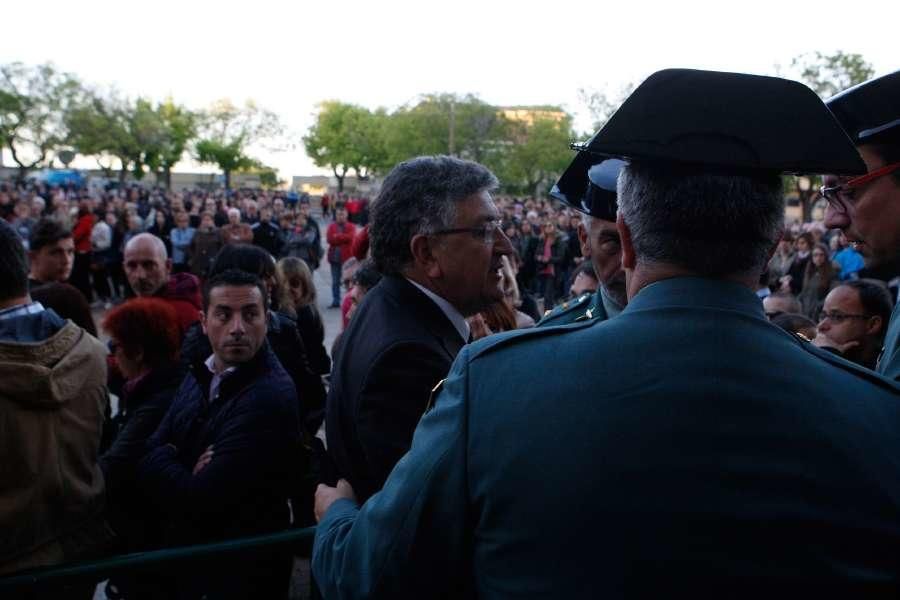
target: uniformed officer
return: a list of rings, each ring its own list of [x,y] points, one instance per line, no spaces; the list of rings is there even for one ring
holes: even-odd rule
[[[754,289],[783,228],[782,172],[864,173],[865,165],[824,104],[805,85],[772,77],[671,69],[655,74],[638,87],[584,150],[597,155],[629,158],[618,179],[618,223],[629,303],[617,318],[503,333],[463,347],[432,410],[420,421],[409,453],[399,461],[381,491],[359,508],[346,484],[316,491],[318,527],[312,571],[326,598],[585,598],[660,598],[878,597],[898,595],[900,476],[900,386],[786,333],[767,320]]]
[[[582,295],[574,300],[563,303],[547,312],[537,326],[565,325],[573,322],[592,319],[605,320],[619,314],[627,301],[625,290],[625,278],[621,263],[621,251],[619,235],[616,229],[616,182],[624,161],[617,159],[604,159],[587,152],[580,152],[576,158],[550,192],[551,196],[584,214],[577,230],[583,256],[591,260],[600,285],[595,293]]]
[[[867,268],[880,270],[882,279],[890,279],[900,274],[900,70],[859,85],[832,97],[827,104],[856,145],[869,173],[852,179],[831,174],[825,177],[822,192],[829,203],[825,221],[828,227],[842,229],[846,237],[865,258]],[[900,303],[896,302],[876,371],[900,382]]]

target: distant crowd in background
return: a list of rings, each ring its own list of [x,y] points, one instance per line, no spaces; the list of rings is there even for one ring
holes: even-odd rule
[[[136,185],[122,189],[96,190],[72,186],[50,186],[38,182],[18,183],[11,180],[0,184],[0,216],[16,228],[32,258],[33,283],[67,283],[79,291],[85,302],[55,285],[44,293],[65,296],[68,316],[95,334],[87,308],[107,308],[133,295],[123,268],[123,251],[129,240],[141,233],[151,233],[163,242],[174,273],[190,273],[204,280],[215,256],[226,245],[253,244],[267,251],[274,259],[295,258],[303,262],[289,261],[278,270],[284,280],[278,291],[286,298],[293,286],[295,297],[309,299],[314,292],[311,274],[327,261],[332,285],[331,308],[341,308],[343,326],[366,291],[378,281],[378,275],[366,260],[368,249],[369,197],[346,194],[326,195],[316,198],[294,192],[242,189],[230,192],[197,190],[174,192]],[[582,214],[547,198],[501,196],[494,198],[502,212],[502,226],[515,251],[504,263],[503,275],[509,301],[481,315],[490,332],[532,325],[553,307],[596,291],[599,284],[590,261],[582,255],[577,232]],[[794,332],[802,322],[808,331],[819,323],[825,297],[838,283],[858,279],[881,281],[893,299],[900,283],[891,273],[865,270],[862,256],[835,230],[826,230],[820,222],[790,223],[760,283],[760,298],[771,294],[796,299],[799,309],[791,313]],[[65,269],[65,253],[71,254],[70,275]]]

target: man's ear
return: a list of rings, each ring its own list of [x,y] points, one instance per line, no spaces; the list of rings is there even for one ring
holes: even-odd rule
[[[584,258],[591,258],[591,242],[588,230],[583,221],[578,224],[576,231],[580,244],[581,253]]]
[[[867,320],[866,329],[866,333],[869,335],[875,335],[881,333],[883,330],[884,325],[882,317],[879,315],[873,315]]]
[[[171,274],[173,264],[171,258],[167,258],[165,263],[166,267],[166,273]]]
[[[620,212],[617,216],[616,227],[619,234],[622,251],[622,269],[634,270],[636,264],[636,256],[630,229],[624,221]]]
[[[431,242],[433,238],[420,234],[416,234],[410,241],[410,249],[415,267],[430,278],[439,278],[442,274],[442,270],[434,254]]]
[[[204,311],[199,311],[199,314],[201,326],[203,334],[208,336],[208,334],[206,322],[206,315]]]

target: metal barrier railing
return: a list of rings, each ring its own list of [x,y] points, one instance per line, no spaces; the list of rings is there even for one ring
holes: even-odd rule
[[[270,534],[236,539],[227,541],[120,555],[93,561],[85,561],[30,569],[0,577],[0,598],[3,591],[28,587],[61,584],[69,581],[89,579],[102,580],[117,572],[142,570],[174,561],[187,561],[260,548],[284,546],[293,546],[297,555],[309,555],[315,534],[315,526]]]

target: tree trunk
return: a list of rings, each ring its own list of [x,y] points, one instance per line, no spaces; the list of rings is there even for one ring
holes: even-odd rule
[[[171,191],[171,166],[167,165],[163,169],[165,183],[165,187],[167,191]]]
[[[339,175],[336,168],[333,168],[333,171],[338,183],[338,194],[342,194],[344,187],[344,180],[348,169],[344,167]]]
[[[128,170],[128,165],[123,162],[119,172],[118,179],[120,187],[123,187],[124,185]]]
[[[228,191],[230,190],[231,180],[231,171],[228,169],[223,169],[225,184],[225,190]]]

